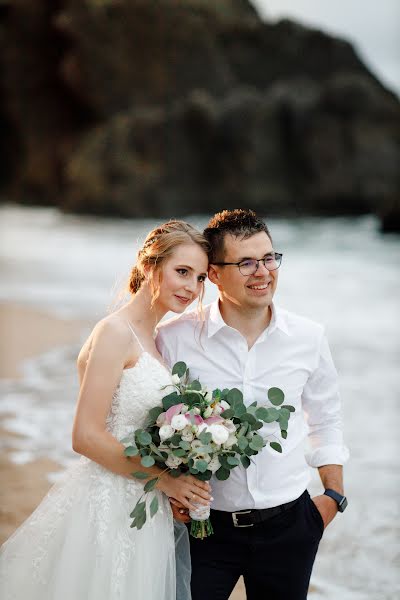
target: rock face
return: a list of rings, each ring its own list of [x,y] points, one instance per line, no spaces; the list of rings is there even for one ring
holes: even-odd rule
[[[373,211],[381,216],[384,229],[399,230],[400,168],[400,103],[367,70],[348,43],[285,20],[275,25],[261,22],[247,0],[93,0],[19,0],[1,5],[2,46],[0,120],[5,125],[6,137],[0,146],[5,156],[0,182],[9,197],[57,205],[70,211],[123,216],[173,216],[237,206],[250,206],[265,214],[356,214]]]

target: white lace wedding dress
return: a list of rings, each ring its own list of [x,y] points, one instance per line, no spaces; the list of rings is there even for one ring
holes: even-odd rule
[[[175,556],[173,520],[168,498],[157,490],[159,509],[154,518],[148,520],[141,530],[131,529],[129,515],[143,491],[143,482],[117,475],[86,458],[81,458],[50,491],[36,510],[0,549],[0,599],[5,600],[175,600]],[[171,374],[157,359],[144,350],[135,366],[123,372],[107,421],[107,429],[120,441],[132,430],[143,426],[149,409],[156,405],[166,393],[160,388],[171,383]]]

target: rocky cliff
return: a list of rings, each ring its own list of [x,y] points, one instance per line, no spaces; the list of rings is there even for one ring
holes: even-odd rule
[[[373,77],[347,42],[285,20],[277,24],[262,23],[247,0],[70,0],[3,0],[0,4],[1,35],[0,84],[0,122],[2,126],[0,181],[4,197],[56,205],[70,211],[123,216],[172,216],[217,210],[225,207],[252,206],[264,214],[358,214],[372,211],[380,215],[385,230],[400,230],[400,102]]]

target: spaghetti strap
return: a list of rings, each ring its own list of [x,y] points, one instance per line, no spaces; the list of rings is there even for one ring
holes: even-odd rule
[[[144,348],[137,335],[134,330],[129,321],[126,321],[127,324],[132,333],[134,338],[137,342],[141,350],[144,351]]]

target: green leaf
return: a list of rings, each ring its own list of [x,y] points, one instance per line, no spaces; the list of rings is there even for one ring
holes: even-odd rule
[[[208,463],[204,460],[196,460],[195,465],[194,465],[196,470],[197,469],[200,473],[204,473],[207,469],[208,467]]]
[[[290,411],[287,409],[283,407],[282,406],[279,410],[280,419],[281,418],[290,419]]]
[[[222,481],[228,479],[230,475],[230,471],[229,470],[222,467],[220,467],[216,472],[215,474],[217,479]]]
[[[198,438],[202,443],[206,445],[210,443],[212,439],[212,434],[209,432],[203,431],[198,437]]]
[[[240,421],[250,423],[248,424],[252,425],[256,423],[256,418],[252,415],[246,412],[240,417]]]
[[[182,440],[179,442],[179,446],[186,451],[190,450],[191,446],[191,444],[189,442]]]
[[[182,448],[176,448],[172,450],[172,454],[177,457],[182,457],[186,456],[187,451]]]
[[[211,471],[207,470],[203,473],[198,473],[195,475],[197,479],[201,480],[202,481],[207,481],[211,479],[212,475],[213,475]]]
[[[239,459],[233,456],[229,456],[227,459],[228,464],[232,466],[236,466],[239,465]]]
[[[176,362],[172,369],[172,375],[176,374],[181,378],[184,376],[187,370],[187,365],[183,362]]]
[[[131,475],[136,478],[141,480],[148,479],[150,476],[150,474],[141,471],[138,471],[131,473]]]
[[[152,442],[152,438],[150,434],[146,431],[142,430],[141,429],[138,433],[137,437],[139,444],[143,446],[147,446],[151,444]]]
[[[181,475],[181,471],[178,469],[172,469],[169,471],[169,475],[176,478],[180,476]]]
[[[147,493],[153,490],[155,487],[158,481],[158,477],[157,477],[150,480],[146,483],[144,487],[144,491]]]
[[[234,416],[238,418],[241,418],[244,414],[248,414],[246,410],[246,406],[242,403],[238,403],[234,405]],[[225,414],[224,417],[225,419]]]
[[[221,417],[222,415],[224,419],[229,419],[235,415],[235,410],[232,408],[230,408],[225,410],[221,413]]]
[[[162,403],[164,411],[167,411],[170,407],[181,403],[181,396],[177,394],[177,392],[176,391],[169,394],[162,399]]]
[[[274,406],[278,406],[282,404],[284,400],[284,394],[282,390],[278,388],[273,387],[268,390],[268,397],[270,401]]]
[[[134,440],[134,432],[121,439],[120,442],[124,444],[132,444]]]
[[[157,406],[149,410],[148,417],[150,422],[153,423],[157,420],[158,417],[164,410],[162,406]]]
[[[276,442],[271,442],[270,444],[271,448],[280,453],[282,453],[282,448],[280,444]]]
[[[240,450],[244,450],[248,445],[248,441],[247,438],[242,436],[243,437],[239,437],[237,444],[240,449]]]
[[[240,458],[242,464],[246,469],[250,466],[251,462],[247,455],[242,455]]]
[[[191,390],[201,391],[202,389],[202,387],[199,381],[199,380],[196,379],[189,384],[188,389]]]
[[[287,439],[287,434],[288,434],[287,430],[281,430],[281,435],[283,439]]]
[[[241,391],[236,388],[232,388],[228,393],[226,397],[226,401],[233,407],[237,405],[238,404],[242,404],[243,402],[243,395]]]
[[[295,412],[295,407],[291,405],[282,405],[281,409],[282,408],[286,408],[285,409],[289,410],[289,412]]]
[[[168,439],[167,441],[169,445],[179,446],[181,439],[181,434],[179,433],[175,433],[174,435],[169,438]]]
[[[150,504],[150,516],[153,517],[156,513],[158,509],[159,504],[158,501],[158,497],[155,495],[152,500]]]
[[[279,411],[275,408],[271,408],[259,407],[256,412],[256,416],[259,420],[260,419],[266,423],[271,423],[275,421],[279,418]]]
[[[263,448],[264,444],[264,441],[262,437],[257,434],[255,434],[251,440],[249,444],[250,448],[252,448],[254,450],[259,451]]]
[[[145,508],[146,502],[144,501],[138,501],[130,515],[131,518],[135,518],[138,515],[144,512],[145,512]]]
[[[257,409],[257,407],[253,404],[247,407],[247,413],[251,414],[251,415],[255,416]]]
[[[124,453],[126,457],[136,456],[139,452],[136,446],[130,446],[126,448],[125,447]]]
[[[151,456],[144,456],[143,458],[142,456],[141,462],[142,466],[146,467],[147,468],[152,467],[155,463],[155,461],[153,457]]]
[[[261,429],[263,427],[263,423],[262,422],[257,420],[255,423],[250,426],[252,431],[255,431]]]
[[[139,530],[143,527],[146,521],[146,512],[143,512],[136,516],[136,517],[131,525],[131,527],[135,527]]]

